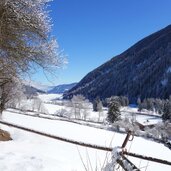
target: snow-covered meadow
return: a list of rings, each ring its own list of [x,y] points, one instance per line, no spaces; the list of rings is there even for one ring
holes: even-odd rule
[[[64,109],[65,110],[68,112],[68,117],[74,118],[74,113],[73,108],[67,105],[67,103],[66,103],[61,100],[62,96],[62,94],[40,94],[39,97],[44,103],[44,106],[48,114],[52,114],[53,115],[59,113],[60,113],[60,111]],[[161,115],[157,114],[154,112],[148,111],[144,111],[138,112],[140,114],[137,114],[137,109],[136,107],[121,107],[121,109],[122,117],[126,117],[130,119],[135,119],[140,123],[147,125],[155,124],[161,121]],[[100,114],[100,120],[99,117],[99,112],[94,112],[93,109],[92,105],[90,105],[88,110],[87,112],[87,116],[86,120],[101,122],[105,122],[105,120],[107,116],[107,108],[103,108],[103,112],[102,110]],[[54,103],[56,102],[57,104]]]
[[[0,124],[1,128],[9,131],[13,139],[12,141],[4,142],[0,142],[0,147],[1,151],[0,156],[0,170],[5,171],[36,171],[40,170],[45,171],[52,171],[56,170],[63,171],[86,171],[85,166],[89,170],[101,170],[107,162],[105,161],[110,161],[110,153],[103,151],[87,148],[41,136],[33,133],[29,133],[15,128],[5,126]],[[95,128],[65,121],[56,120],[52,120],[28,116],[19,114],[17,110],[8,110],[3,113],[2,120],[8,122],[13,123],[18,125],[47,133],[69,139],[86,143],[94,144],[109,147],[114,147],[121,146],[125,138],[126,134],[122,134],[102,129]],[[167,160],[171,160],[171,150],[170,150],[162,144],[138,137],[134,137],[133,141],[130,141],[126,147],[128,151],[144,155]],[[170,171],[171,167],[169,166],[146,161],[130,157],[128,157],[140,170],[157,171]],[[44,103],[44,104],[50,115],[59,110],[67,107],[60,105],[50,104]],[[45,102],[49,102],[58,96],[52,95],[44,95],[38,96]],[[136,109],[125,108],[124,110],[128,114],[132,109],[136,114]],[[97,112],[91,112],[89,119],[95,117],[93,115],[98,116]],[[145,120],[146,115],[142,115],[139,119]]]

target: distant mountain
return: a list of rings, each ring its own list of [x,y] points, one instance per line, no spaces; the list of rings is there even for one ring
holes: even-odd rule
[[[28,97],[33,96],[39,95],[38,94],[38,93],[42,93],[42,94],[47,92],[41,90],[29,85],[23,85],[24,90],[24,94],[28,96]]]
[[[109,97],[113,95],[123,95],[128,96],[131,102],[135,102],[138,97],[142,99],[148,97],[153,97],[168,98],[171,93],[171,24],[165,28],[143,39],[121,54],[113,58],[104,64],[89,73],[74,87],[66,93],[65,92],[64,98],[70,98],[76,94],[81,94],[88,98],[92,100],[98,96],[102,99]]]
[[[25,93],[28,95],[35,95],[39,93],[48,93],[61,94],[69,90],[74,87],[77,83],[65,84],[63,84],[55,86],[51,86],[43,85],[43,84],[31,81],[23,81],[24,89],[25,89]]]
[[[39,83],[34,81],[28,80],[30,81],[23,80],[23,84],[29,87],[32,87],[36,89],[41,91],[46,92],[54,88],[56,86],[52,86],[44,85],[41,83]]]
[[[69,84],[65,84],[59,85],[54,87],[48,91],[46,92],[50,93],[53,93],[60,94],[65,92],[69,90],[75,86],[76,86],[77,83],[73,83]]]

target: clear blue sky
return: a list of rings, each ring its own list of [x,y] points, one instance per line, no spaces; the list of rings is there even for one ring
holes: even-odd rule
[[[65,83],[78,82],[89,72],[118,54],[119,54],[131,46],[139,40],[152,33],[159,30],[167,25],[171,24],[171,0],[99,0],[54,0],[49,8],[53,11],[50,14],[52,18],[53,25],[52,33],[57,39],[61,49],[63,49],[68,58],[69,62],[65,69],[61,69],[57,71],[57,78],[50,78],[54,85]],[[33,76],[36,81],[49,84],[45,77],[40,73]]]

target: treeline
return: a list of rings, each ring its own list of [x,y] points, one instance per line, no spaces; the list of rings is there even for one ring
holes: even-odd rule
[[[108,107],[109,103],[112,101],[117,101],[120,107],[121,106],[127,106],[129,105],[129,101],[128,97],[124,96],[112,96],[109,98],[105,98],[107,99],[102,100],[98,97],[97,96],[93,102],[93,109],[94,111],[98,111],[98,108],[101,108],[101,106]]]
[[[140,97],[137,101],[138,107],[138,111],[142,111],[144,109],[155,112],[156,113],[161,114],[162,116],[163,121],[171,121],[171,97],[170,95],[169,99],[164,99],[166,100],[157,98],[156,99],[154,98],[149,98],[145,99],[142,101],[141,102]]]
[[[106,98],[105,101],[104,105],[105,104],[106,105],[110,103],[112,101],[116,101],[120,104],[119,105],[123,107],[124,106],[128,106],[129,105],[129,101],[128,97],[124,96],[111,96],[110,98]]]
[[[108,121],[111,123],[115,123],[114,122],[119,120],[121,115],[120,111],[120,107],[123,106],[127,106],[129,105],[129,101],[128,97],[124,96],[112,96],[109,98],[107,98],[103,101],[102,102],[98,96],[93,102],[93,110],[98,112],[102,111],[102,109],[103,105],[108,107],[107,120]]]

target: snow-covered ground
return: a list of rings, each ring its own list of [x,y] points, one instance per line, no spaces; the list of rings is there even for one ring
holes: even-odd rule
[[[13,140],[8,142],[0,142],[0,171],[64,171],[85,171],[84,164],[88,167],[88,170],[101,170],[106,160],[110,160],[110,153],[98,150],[83,147],[52,139],[17,129],[0,124],[0,128],[4,129],[10,132]],[[121,146],[124,140],[126,135],[86,126],[64,121],[55,120],[51,120],[16,114],[17,110],[8,110],[3,113],[2,120],[22,126],[40,131],[65,138],[86,143],[109,147],[114,147]],[[171,160],[171,150],[170,150],[162,144],[151,141],[138,137],[134,137],[133,141],[128,141],[127,150],[135,153],[153,157],[167,160]],[[171,166],[164,165],[146,161],[130,157],[127,157],[142,171],[171,171]],[[65,106],[44,103],[45,106],[50,114],[55,113],[56,110],[60,110],[63,108],[67,110],[70,109]],[[60,96],[51,94],[49,95],[42,95],[38,96],[45,102],[48,102]],[[131,112],[136,113],[138,109],[134,108],[125,108],[121,110],[126,116]],[[155,117],[143,115],[139,115],[138,119],[143,122],[148,118],[151,122]],[[97,120],[98,114],[97,112],[91,112],[89,115],[89,119]],[[157,116],[155,116],[159,120],[161,119]],[[103,117],[105,117],[104,113]]]
[[[122,117],[127,117],[131,119],[135,120],[140,123],[144,125],[148,125],[157,124],[157,123],[162,121],[161,116],[161,115],[154,113],[156,112],[148,111],[143,111],[139,112],[138,113],[137,108],[127,107],[122,107],[121,109]]]
[[[70,144],[63,142],[58,141],[48,138],[47,138],[20,130],[2,126],[0,126],[4,129],[8,130],[12,134],[13,141],[7,142],[0,142],[1,151],[0,156],[0,170],[5,171],[62,171],[79,171],[84,170],[79,155],[79,150],[85,161],[86,150],[87,149]],[[96,156],[103,163],[105,152],[97,152],[96,150],[88,149],[88,152],[90,156],[91,160],[96,160]]]
[[[53,100],[62,98],[62,94],[39,94],[39,98],[44,102],[48,102],[53,101]]]
[[[74,117],[73,110],[72,108],[62,103],[64,102],[61,100],[62,96],[62,94],[40,94],[38,97],[44,102],[44,106],[50,115],[51,114],[55,114],[59,112],[63,109],[64,109],[69,113],[69,117]],[[92,108],[92,105],[89,110],[88,108],[87,120],[98,121],[99,119],[99,112],[94,112]],[[100,121],[104,121],[104,120],[106,117],[107,110],[104,110],[104,111],[100,113]],[[58,104],[53,104],[56,102]],[[62,105],[59,105],[60,104]]]
[[[65,171],[85,171],[84,167],[81,161],[80,153],[85,164],[91,166],[87,162],[90,157],[92,167],[95,170],[96,165],[102,166],[105,159],[107,153],[99,150],[95,150],[78,146],[71,144],[47,138],[34,134],[1,125],[1,128],[3,128],[11,133],[13,141],[7,142],[0,142],[1,153],[0,154],[0,170],[7,171],[35,171],[39,170],[46,171],[52,171],[56,170]],[[12,112],[4,112],[3,116],[3,120],[23,126],[41,131],[55,135],[83,142],[105,146],[113,146],[111,147],[121,146],[125,138],[125,134],[121,134],[99,129],[89,127],[63,121],[55,121],[37,118],[35,118],[28,116],[18,115]],[[132,152],[135,152],[139,154],[150,156],[167,160],[171,159],[171,151],[163,145],[150,141],[146,140],[142,138],[134,137],[133,141],[129,142],[127,149]],[[166,171],[170,171],[171,167],[164,165],[150,162],[148,167],[148,171],[159,171],[163,170]],[[147,165],[147,161],[141,161],[138,159],[129,158],[138,166],[141,167]]]

